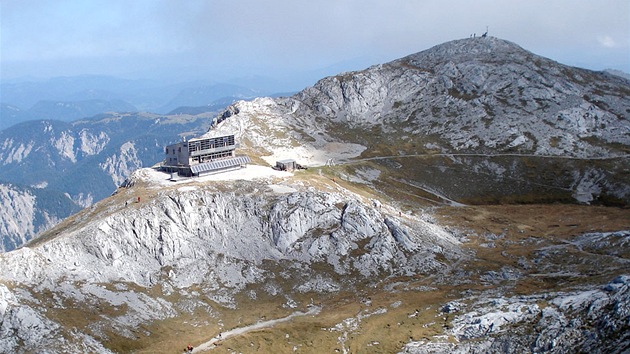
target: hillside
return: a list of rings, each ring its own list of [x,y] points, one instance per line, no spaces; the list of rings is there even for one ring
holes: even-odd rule
[[[38,234],[50,228],[68,216],[81,210],[68,196],[60,192],[48,191],[44,189],[20,186],[9,183],[0,183],[0,202],[4,207],[0,213],[0,234],[2,238],[1,251],[12,250],[19,247]]]
[[[208,134],[234,133],[253,163],[237,171],[175,182],[153,168],[139,168],[110,196],[68,218],[19,249],[0,255],[0,351],[11,351],[175,353],[192,343],[196,352],[352,353],[356,352],[417,353],[625,352],[630,346],[630,273],[630,234],[628,149],[630,145],[628,82],[605,74],[564,66],[528,52],[512,43],[491,37],[451,41],[411,56],[360,71],[329,77],[291,97],[237,102],[211,119]],[[293,158],[310,168],[290,173],[269,168],[283,158]]]

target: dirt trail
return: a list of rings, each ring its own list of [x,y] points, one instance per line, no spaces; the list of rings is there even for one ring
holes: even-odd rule
[[[292,319],[292,318],[300,316],[315,315],[319,313],[322,307],[315,306],[311,306],[307,312],[297,311],[288,316],[281,318],[260,322],[247,326],[236,328],[226,331],[220,333],[220,336],[215,337],[208,341],[199,345],[193,349],[193,353],[198,353],[215,348],[216,343],[226,339],[252,331],[264,328],[272,327],[279,323],[286,322]]]

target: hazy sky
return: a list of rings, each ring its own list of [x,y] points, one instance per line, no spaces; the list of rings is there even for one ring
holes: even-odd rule
[[[30,0],[1,0],[0,74],[3,79],[26,76],[39,77],[84,74],[104,74],[135,78],[168,75],[172,77],[213,76],[219,79],[248,75],[289,76],[333,66],[359,69],[414,53],[453,39],[466,38],[474,32],[479,35],[489,26],[490,35],[509,40],[533,52],[566,64],[598,70],[613,68],[630,72],[630,0],[527,0],[521,1],[373,0]]]

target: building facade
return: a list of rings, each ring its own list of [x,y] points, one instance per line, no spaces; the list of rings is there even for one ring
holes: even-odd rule
[[[162,169],[171,173],[176,172],[181,176],[197,176],[241,168],[251,161],[247,156],[236,156],[235,151],[237,147],[235,140],[234,135],[226,135],[217,137],[205,138],[196,138],[170,145],[165,148],[165,159],[162,165]]]
[[[280,160],[276,162],[276,167],[275,169],[282,171],[292,171],[297,169],[297,165],[295,160],[291,159],[286,159],[284,160]]]

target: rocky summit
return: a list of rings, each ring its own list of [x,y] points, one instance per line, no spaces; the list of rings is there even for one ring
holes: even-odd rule
[[[61,221],[17,250],[0,254],[0,352],[176,353],[191,345],[194,352],[421,353],[626,352],[630,346],[630,230],[628,156],[630,145],[630,82],[608,74],[569,67],[538,56],[502,39],[484,37],[452,41],[395,61],[323,79],[292,97],[237,102],[209,120],[208,136],[234,133],[241,154],[247,154],[253,163],[236,171],[191,178],[175,178],[154,168],[140,168],[131,173],[114,194]],[[294,159],[307,169],[280,171],[270,168],[282,159]]]
[[[317,84],[292,97],[274,101],[275,112],[309,138],[318,141],[318,135],[332,136],[337,140],[341,137],[356,143],[372,143],[367,136],[344,137],[348,129],[337,129],[337,125],[379,133],[373,138],[390,139],[393,152],[399,139],[417,141],[414,152],[436,152],[445,153],[468,152],[497,154],[502,152],[571,157],[607,157],[625,155],[630,136],[628,129],[628,81],[608,74],[569,67],[535,55],[508,41],[490,37],[453,41],[389,63],[374,66],[363,71],[346,73],[320,80]],[[243,110],[237,105],[230,112]]]

